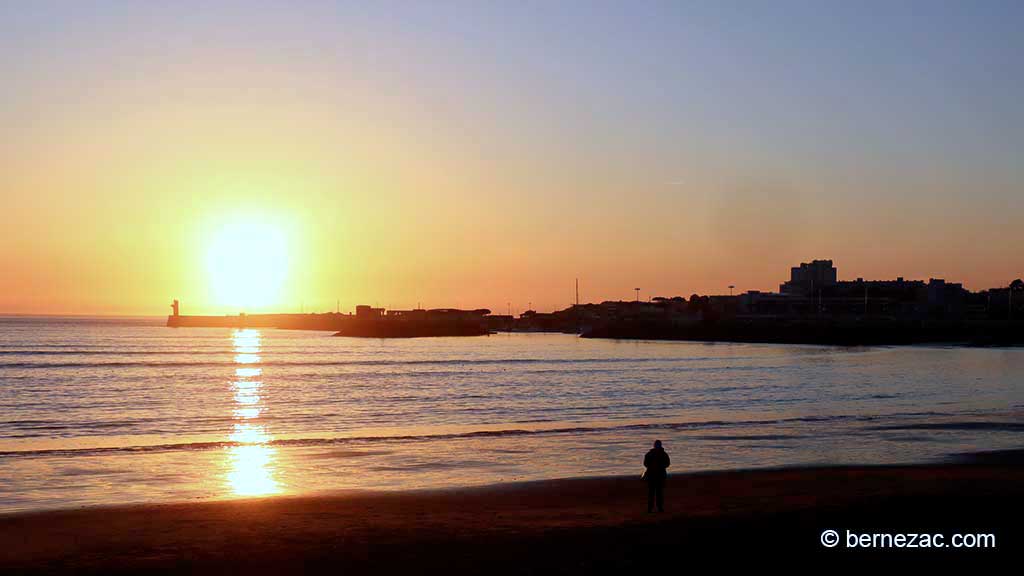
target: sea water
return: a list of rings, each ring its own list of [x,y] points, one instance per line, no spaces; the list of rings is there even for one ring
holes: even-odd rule
[[[640,473],[643,455],[655,438],[663,441],[672,458],[671,472],[821,464],[915,463],[943,460],[960,453],[1021,447],[1024,433],[1024,349],[940,347],[850,347],[583,339],[566,334],[504,334],[467,338],[377,339],[338,338],[324,332],[164,327],[163,319],[0,317],[0,512],[118,503],[172,501],[326,492],[344,489],[407,489],[452,487],[522,480]]]

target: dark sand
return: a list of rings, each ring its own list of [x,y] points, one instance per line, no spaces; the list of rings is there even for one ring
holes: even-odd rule
[[[578,479],[501,485],[463,490],[339,494],[328,496],[95,508],[0,516],[0,572],[265,574],[327,572],[339,574],[480,574],[698,572],[697,559],[710,558],[719,564],[751,561],[808,569],[829,569],[864,560],[885,564],[984,565],[1020,557],[1020,517],[1024,493],[1024,470],[1017,457],[996,456],[947,465],[792,469],[676,475],[668,481],[666,514],[647,514],[645,485],[637,478]],[[831,527],[845,537],[846,530],[933,533],[975,532],[996,534],[996,549],[911,549],[875,551],[824,548],[819,541],[821,532]]]

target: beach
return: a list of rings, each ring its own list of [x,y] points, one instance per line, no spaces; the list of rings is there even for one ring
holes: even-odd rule
[[[666,513],[648,514],[645,508],[645,486],[637,477],[604,477],[502,484],[466,489],[381,492],[358,491],[320,495],[206,502],[100,507],[11,514],[0,517],[0,573],[216,573],[261,574],[326,572],[352,574],[508,574],[624,572],[708,556],[734,561],[754,552],[760,559],[776,561],[804,557],[823,562],[882,557],[890,561],[987,563],[1018,555],[1024,474],[1017,454],[976,458],[959,463],[905,466],[796,468],[681,474],[669,478]],[[857,533],[892,532],[943,534],[946,549],[851,549],[846,546],[847,530]],[[993,534],[986,548],[952,549],[951,540],[954,534]],[[821,545],[821,532],[834,528],[843,540],[833,549]]]

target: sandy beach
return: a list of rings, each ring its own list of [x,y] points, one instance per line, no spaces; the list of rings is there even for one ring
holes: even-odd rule
[[[0,573],[217,573],[260,574],[313,572],[390,574],[394,573],[497,574],[622,572],[678,562],[681,558],[710,556],[735,560],[754,552],[762,559],[810,558],[823,562],[877,558],[918,562],[965,560],[974,565],[1017,555],[1024,472],[1016,456],[996,455],[955,464],[924,466],[781,469],[674,475],[670,480],[665,514],[646,513],[644,483],[632,477],[555,480],[452,490],[381,493],[357,492],[319,496],[95,508],[16,514],[0,517]],[[945,533],[947,546],[953,533],[992,533],[995,548],[872,550],[822,547],[820,536],[825,529],[859,532]]]

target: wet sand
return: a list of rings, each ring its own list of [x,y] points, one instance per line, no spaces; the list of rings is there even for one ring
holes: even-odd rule
[[[674,475],[667,486],[667,512],[647,514],[645,484],[635,477],[576,479],[497,485],[482,488],[384,493],[357,492],[319,496],[75,509],[0,516],[0,573],[161,573],[264,574],[327,572],[342,574],[506,574],[630,572],[666,567],[673,573],[692,571],[690,561],[707,557],[728,563],[749,560],[828,566],[865,559],[888,562],[987,564],[1020,555],[1024,471],[1019,456],[1002,454],[945,465],[762,470]],[[979,532],[995,534],[996,549],[933,549],[871,550],[822,547],[819,535],[828,528],[839,531],[932,533]]]

